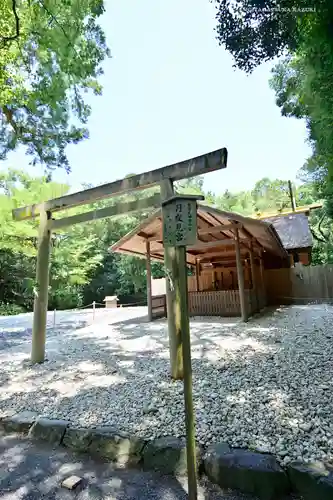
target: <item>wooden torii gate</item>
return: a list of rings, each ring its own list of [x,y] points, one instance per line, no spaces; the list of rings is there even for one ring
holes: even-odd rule
[[[61,228],[76,224],[147,209],[160,207],[163,202],[174,195],[173,183],[182,179],[200,175],[225,168],[227,164],[227,152],[226,147],[212,152],[168,166],[119,180],[96,187],[60,197],[41,203],[14,209],[13,214],[14,220],[19,221],[40,217],[36,273],[36,290],[34,304],[31,361],[35,363],[42,363],[45,358],[45,347],[48,301],[50,250],[51,233]],[[175,252],[173,247],[165,247],[165,265],[167,278],[167,309],[170,352],[171,374],[172,378],[182,378],[181,341],[177,332],[173,304],[175,298],[169,281],[173,279],[175,272]],[[160,184],[160,193],[150,197],[126,203],[121,203],[108,207],[58,219],[52,219],[53,213],[123,194],[136,190],[142,190]]]
[[[174,191],[173,182],[182,179],[206,173],[226,167],[228,151],[225,148],[179,163],[69,195],[38,204],[13,210],[14,220],[24,220],[39,216],[40,221],[37,258],[36,289],[34,308],[31,358],[33,363],[42,363],[45,358],[45,353],[51,233],[56,229],[77,223],[103,218],[163,205],[162,214],[165,224],[164,236],[165,244],[164,249],[167,280],[167,306],[170,347],[171,375],[175,378],[184,378],[184,394],[188,483],[189,500],[197,500],[197,483],[195,429],[192,390],[192,377],[189,324],[187,301],[186,246],[192,237],[196,241],[196,218],[197,210],[195,197],[176,197]],[[120,203],[114,206],[56,220],[52,219],[52,213],[139,189],[143,189],[160,183],[160,194],[145,199],[127,203]],[[171,227],[182,226],[180,214],[176,211],[183,208],[182,201],[178,198],[187,199],[187,226],[183,233],[176,227],[176,234]]]

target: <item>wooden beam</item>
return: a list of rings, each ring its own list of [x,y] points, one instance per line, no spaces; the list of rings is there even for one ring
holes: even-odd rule
[[[212,235],[220,233],[222,231],[229,231],[234,229],[237,225],[233,223],[231,224],[222,225],[216,226],[212,226],[212,228],[198,231],[198,237],[206,236],[211,234]],[[153,242],[156,241],[161,241],[163,240],[163,236],[164,235],[160,234],[159,235],[147,238],[149,239],[147,240]]]
[[[248,239],[243,238],[241,241],[241,244],[250,250],[252,245],[253,252],[257,254],[259,256],[261,250],[262,252],[262,246],[258,243],[257,239],[252,237],[250,240],[250,238]]]
[[[255,303],[256,311],[259,311],[260,307],[259,306],[259,301],[258,292],[259,294],[255,264],[255,257],[253,249],[253,243],[251,243],[250,256],[251,279],[252,283],[252,288],[254,292],[256,304]]]
[[[238,229],[235,230],[236,246],[236,261],[237,269],[238,283],[241,312],[242,319],[245,323],[248,319],[247,310],[247,306],[245,298],[245,291],[244,274],[241,256],[240,246],[239,233]]]
[[[215,257],[222,257],[220,258],[226,257],[230,259],[230,257],[235,257],[235,250],[231,251],[219,252],[218,251],[212,252],[205,254],[202,255],[202,257],[198,256],[197,257],[198,260],[202,263]],[[244,257],[245,254],[245,251],[241,251],[241,253]]]
[[[198,233],[199,237],[209,235],[214,235],[219,233],[222,231],[230,231],[234,229],[241,226],[236,223],[232,223],[223,225],[213,226],[209,229],[202,230],[198,231]]]
[[[216,269],[216,270],[236,267],[236,263],[235,260],[226,260],[228,261],[224,261],[218,262],[220,261],[212,262],[213,266],[214,264],[214,269]],[[209,268],[204,268],[202,271],[202,273],[209,270]]]
[[[236,274],[232,269],[230,272],[232,283],[232,289],[235,289],[236,287],[235,278],[235,274]],[[237,264],[236,262],[236,266],[237,268]]]
[[[249,243],[252,242],[256,245],[257,245],[259,249],[260,249],[264,248],[262,244],[247,230],[243,225],[240,229],[244,236],[244,237],[248,239]]]
[[[50,251],[51,241],[51,232],[48,228],[48,220],[51,213],[40,213],[40,220],[36,272],[36,285],[34,302],[33,323],[32,335],[31,358],[31,363],[42,363],[45,358],[46,327],[47,323],[48,296],[49,276]]]
[[[160,193],[150,197],[123,203],[119,203],[113,206],[67,217],[60,219],[53,219],[49,221],[49,229],[53,231],[57,230],[70,225],[71,226],[75,224],[89,222],[100,219],[129,213],[144,210],[150,208],[160,208],[161,200]]]
[[[168,166],[140,174],[131,176],[120,180],[50,200],[43,203],[17,208],[12,211],[14,220],[23,220],[32,218],[38,216],[42,210],[54,212],[90,203],[117,195],[123,194],[131,191],[144,189],[158,184],[169,178],[172,182],[221,169],[226,168],[227,164],[227,149],[223,148],[212,152]]]
[[[152,287],[151,272],[151,268],[150,247],[150,243],[146,241],[146,268],[147,290],[147,295],[148,317],[148,321],[152,321]]]
[[[207,242],[200,242],[192,246],[187,247],[187,252],[204,250],[214,248],[220,248],[228,246],[234,246],[236,242],[232,239],[227,239],[226,237],[226,239]]]
[[[174,281],[177,271],[175,259],[175,248],[166,246],[164,248],[164,263],[166,274],[166,292],[167,312],[168,328],[169,342],[170,364],[171,378],[176,379],[183,379],[183,363],[181,341],[181,337],[176,327],[176,317],[174,305],[175,303],[175,294]],[[174,195],[173,183],[169,178],[160,183],[162,201],[166,200]]]
[[[244,263],[244,268],[243,266],[244,272],[244,279],[245,287],[248,282],[250,288],[251,284],[251,276],[249,266],[248,255],[247,253]]]
[[[264,298],[264,302],[265,306],[267,305],[267,301],[266,286],[264,271],[264,264],[262,254],[262,252],[261,251],[260,258],[260,273],[262,289],[263,294]]]
[[[195,271],[196,281],[196,291],[199,292],[200,290],[200,276],[201,270],[200,261],[196,259]]]
[[[187,251],[189,252],[193,252],[203,250],[214,248],[224,248],[230,246],[235,246],[235,240],[230,238],[224,238],[226,239],[206,242],[200,242],[192,246],[187,247]],[[240,240],[240,245],[245,247],[248,248],[246,244],[247,240],[241,239]],[[200,254],[196,256],[199,258],[204,257],[205,257],[204,253],[203,255]]]
[[[164,266],[165,264],[165,255],[163,254],[164,250],[163,246],[161,250],[162,254],[158,253],[160,251],[158,250],[151,250],[150,257],[151,255],[151,260],[161,261],[163,262],[164,260]],[[122,250],[117,250],[117,253],[122,253],[126,255],[129,255],[137,257],[143,259],[141,258],[146,258],[146,254],[145,253],[141,253],[127,249],[120,249]],[[195,265],[195,256],[191,254],[187,254],[187,262],[189,266],[191,266]]]
[[[319,209],[322,208],[323,204],[321,203],[314,203],[309,205],[301,207],[296,207],[296,211],[290,211],[290,210],[279,212],[263,213],[259,215],[257,214],[253,214],[252,217],[258,219],[264,219],[274,217],[280,217],[290,215],[296,213],[300,213],[309,214],[311,210]]]

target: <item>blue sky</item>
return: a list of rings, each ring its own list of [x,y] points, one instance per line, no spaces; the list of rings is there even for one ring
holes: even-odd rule
[[[102,80],[104,87],[103,97],[91,97],[92,113],[89,123],[90,139],[68,149],[72,172],[68,177],[63,171],[56,172],[53,179],[68,182],[77,190],[82,182],[95,184],[115,180],[129,174],[150,170],[226,146],[229,152],[228,169],[205,175],[205,188],[221,194],[225,189],[238,190],[251,188],[257,180],[265,176],[274,178],[295,179],[296,173],[311,152],[305,142],[306,134],[304,122],[281,117],[268,84],[272,64],[263,65],[250,76],[232,68],[232,58],[215,40],[215,7],[207,0],[106,0],[106,12],[102,20],[113,56],[104,64],[105,74]],[[16,152],[2,165],[28,168],[28,157]]]

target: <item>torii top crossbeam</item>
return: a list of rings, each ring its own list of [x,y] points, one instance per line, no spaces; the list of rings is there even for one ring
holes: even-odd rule
[[[92,203],[96,201],[109,198],[135,190],[142,190],[157,184],[167,179],[175,181],[190,177],[201,175],[206,173],[225,168],[227,164],[227,149],[223,148],[218,150],[190,159],[171,165],[140,174],[135,175],[96,187],[50,200],[46,202],[18,208],[13,210],[13,218],[18,221],[30,219],[40,215],[41,211],[48,212],[54,212],[71,208],[81,205]]]

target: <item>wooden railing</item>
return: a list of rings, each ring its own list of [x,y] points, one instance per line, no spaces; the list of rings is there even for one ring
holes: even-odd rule
[[[189,292],[188,297],[188,302],[189,314],[192,316],[210,316],[233,317],[241,315],[240,306],[239,294],[238,290],[222,290],[218,291]],[[159,295],[152,297],[152,319],[167,317],[166,295]],[[245,298],[247,307],[249,317],[258,311],[258,303],[255,294],[253,290],[245,290]],[[259,311],[266,305],[263,296],[259,294]]]
[[[167,316],[167,310],[166,295],[159,295],[157,296],[153,296],[152,299],[152,319],[154,319],[163,318]]]
[[[189,309],[189,314],[194,315],[229,316],[240,316],[240,309],[239,294],[238,290],[228,290],[224,291],[219,291],[190,292],[188,297]]]

